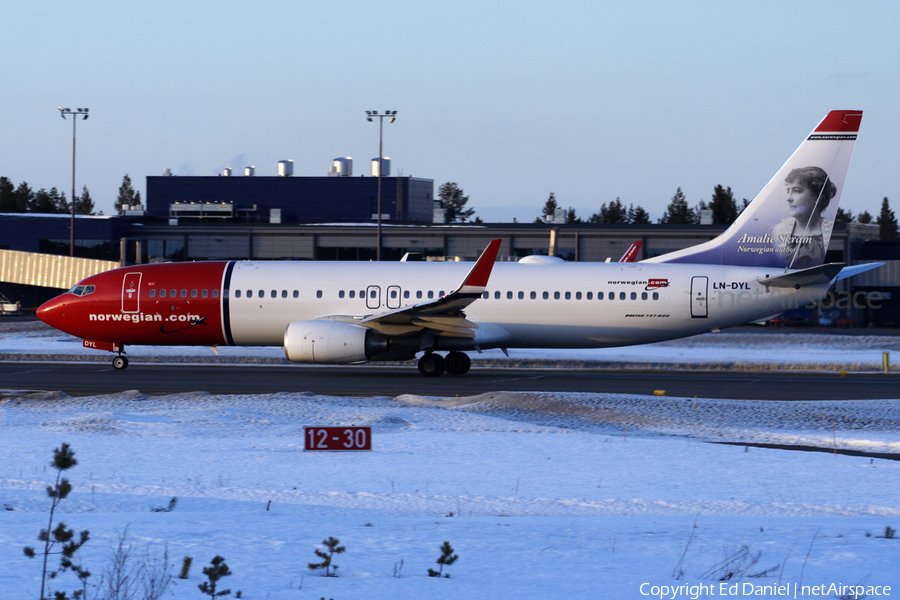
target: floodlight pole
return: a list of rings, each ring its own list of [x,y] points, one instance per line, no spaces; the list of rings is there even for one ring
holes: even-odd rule
[[[377,196],[377,216],[376,239],[376,261],[381,261],[382,236],[381,227],[382,216],[381,201],[382,178],[383,164],[383,120],[385,117],[389,118],[389,123],[395,122],[397,111],[387,111],[383,114],[379,114],[378,111],[366,111],[368,121],[372,122],[374,117],[379,119],[379,150],[378,173]]]
[[[73,125],[72,160],[72,184],[71,207],[70,230],[70,256],[74,257],[75,219],[75,179],[76,157],[76,125],[78,116],[83,116],[84,121],[89,117],[89,108],[77,108],[76,112],[68,108],[59,107],[60,115],[65,121],[66,115],[72,115]]]

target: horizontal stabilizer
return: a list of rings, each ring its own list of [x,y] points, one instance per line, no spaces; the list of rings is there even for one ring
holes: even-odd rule
[[[849,266],[842,269],[838,276],[839,281],[856,275],[865,272],[878,268],[884,265],[886,263],[877,262],[879,263],[871,263]]]
[[[775,277],[758,279],[758,282],[767,287],[791,288],[798,289],[809,286],[818,286],[828,284],[838,275],[845,266],[845,263],[832,263],[798,271]]]

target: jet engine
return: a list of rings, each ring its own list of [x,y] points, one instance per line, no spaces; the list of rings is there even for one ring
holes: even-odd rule
[[[286,356],[292,362],[323,364],[349,364],[365,362],[374,356],[388,352],[388,339],[374,331],[360,326],[336,321],[319,320],[294,321],[287,326],[284,336],[284,348]]]

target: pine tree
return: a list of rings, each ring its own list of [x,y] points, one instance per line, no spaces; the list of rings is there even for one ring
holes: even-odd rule
[[[16,203],[15,188],[11,181],[6,177],[0,177],[0,213],[13,213],[17,212],[16,207]]]
[[[122,215],[128,206],[136,205],[141,203],[141,199],[140,192],[136,192],[133,187],[129,175],[127,174],[123,177],[123,182],[119,189],[119,193],[115,203],[115,210]]]
[[[43,557],[40,599],[43,600],[49,597],[48,579],[55,579],[64,572],[70,570],[75,574],[81,583],[82,589],[74,592],[70,598],[77,599],[82,598],[85,593],[90,572],[74,562],[75,553],[89,540],[89,530],[82,531],[77,541],[75,537],[75,530],[67,529],[65,523],[61,522],[54,528],[53,523],[56,509],[72,490],[72,484],[62,476],[63,472],[75,467],[78,463],[72,450],[68,444],[63,443],[60,447],[54,449],[53,460],[49,465],[57,471],[55,486],[47,486],[47,494],[52,499],[47,530],[43,528],[38,536],[39,541],[44,542],[44,549],[37,553],[33,547],[24,547],[24,554],[30,558],[34,558],[39,554]],[[51,555],[60,555],[60,566],[53,570],[48,570],[48,560]],[[55,600],[66,600],[70,597],[63,591],[54,591]]]
[[[441,555],[436,561],[440,566],[439,570],[428,569],[429,576],[434,577],[441,577],[444,566],[449,566],[455,563],[458,558],[458,555],[454,554],[454,550],[448,541],[444,541],[441,547]],[[442,577],[448,578],[450,577],[449,573]]]
[[[627,224],[629,221],[628,212],[618,196],[614,201],[611,201],[608,206],[605,202],[601,205],[600,211],[592,215],[590,219],[590,223],[611,224]]]
[[[864,211],[859,213],[857,217],[857,223],[864,224],[871,224],[873,220],[872,215],[868,211]]]
[[[710,202],[708,208],[713,211],[713,224],[724,224],[728,225],[732,224],[737,217],[739,211],[730,186],[726,188],[720,185],[716,185]]]
[[[211,562],[211,566],[203,568],[202,573],[207,576],[208,580],[197,586],[201,592],[213,598],[225,596],[231,593],[230,589],[217,592],[216,588],[219,580],[232,574],[223,557],[216,555]]]
[[[890,208],[888,198],[884,196],[880,214],[877,220],[879,227],[879,233],[881,241],[892,241],[898,239],[898,222],[893,211]]]
[[[339,545],[339,540],[333,537],[329,537],[321,542],[326,548],[327,552],[317,548],[313,551],[318,557],[322,559],[322,563],[308,563],[308,568],[312,570],[323,568],[326,569],[325,576],[330,577],[335,577],[338,566],[333,564],[332,561],[334,555],[343,553],[347,548]]]
[[[75,202],[75,213],[82,215],[94,215],[94,205],[87,186],[84,186],[81,195],[76,197]]]
[[[443,184],[439,187],[438,196],[445,211],[445,221],[448,223],[458,222],[463,223],[467,222],[474,214],[474,209],[466,208],[469,197],[463,195],[463,190],[459,188],[457,184],[453,182],[448,182]]]
[[[629,205],[627,222],[631,224],[649,224],[650,220],[649,213],[644,208],[639,205],[635,207],[631,204]]]
[[[20,213],[31,212],[35,198],[35,194],[27,183],[23,181],[16,189],[15,194],[15,208],[14,212]]]
[[[694,211],[690,208],[686,199],[680,187],[679,187],[670,202],[662,219],[662,223],[669,224],[689,224],[694,223],[695,217]]]
[[[846,212],[843,208],[839,207],[836,213],[834,221],[835,224],[848,224],[853,223],[854,219],[852,211],[847,210]]]
[[[554,192],[551,192],[542,210],[542,215],[534,221],[537,223],[545,223],[552,222],[555,216],[555,212],[558,207]]]
[[[573,224],[582,223],[582,219],[576,215],[576,209],[570,206],[566,211],[566,224]]]
[[[42,188],[34,195],[34,199],[31,205],[30,212],[37,213],[53,213],[57,212],[57,208],[55,200],[48,191]]]

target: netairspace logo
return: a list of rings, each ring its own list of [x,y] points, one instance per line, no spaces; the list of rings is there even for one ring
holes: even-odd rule
[[[817,585],[781,584],[761,585],[749,582],[737,583],[721,582],[717,584],[684,584],[676,586],[642,583],[639,591],[642,596],[657,598],[661,600],[697,600],[701,598],[722,597],[752,597],[813,598],[820,597],[839,598],[843,600],[861,600],[865,598],[891,597],[891,586],[867,585],[844,585],[840,583],[821,584]]]

